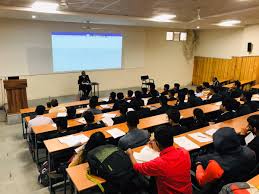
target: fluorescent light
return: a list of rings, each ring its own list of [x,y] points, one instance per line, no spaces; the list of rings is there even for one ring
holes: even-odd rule
[[[200,29],[200,26],[195,27],[198,29]]]
[[[239,24],[242,22],[238,20],[226,20],[224,21],[223,21],[215,25],[226,27],[231,26],[237,25],[235,24]]]
[[[32,19],[36,19],[38,17],[36,15],[32,15]]]
[[[33,3],[31,7],[33,11],[44,12],[55,12],[59,6],[59,4],[58,3],[54,3],[41,1],[35,1],[37,2]]]
[[[152,21],[161,22],[171,22],[171,18],[172,19],[176,17],[176,15],[162,14],[161,15],[155,16],[151,18]]]

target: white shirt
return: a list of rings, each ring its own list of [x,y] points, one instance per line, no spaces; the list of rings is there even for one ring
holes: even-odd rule
[[[67,112],[67,111],[66,107],[62,106],[58,106],[51,108],[49,111],[49,113],[59,113],[62,112],[60,113],[66,112]]]
[[[52,119],[48,117],[46,117],[42,115],[40,115],[36,116],[33,120],[32,118],[28,123],[28,133],[31,133],[31,127],[36,126],[51,124],[53,124],[54,123]]]

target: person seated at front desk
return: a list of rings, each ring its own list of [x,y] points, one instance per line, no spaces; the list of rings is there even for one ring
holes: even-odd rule
[[[91,92],[92,88],[90,79],[88,75],[86,75],[85,71],[82,71],[80,76],[79,77],[78,81],[79,87],[79,91],[80,89],[83,93],[83,97],[84,99],[89,98],[89,93]]]

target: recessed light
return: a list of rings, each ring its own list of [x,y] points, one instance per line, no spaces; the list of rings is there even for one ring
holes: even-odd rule
[[[200,26],[195,27],[198,29],[200,29]]]
[[[32,15],[32,19],[36,19],[38,17],[36,15]]]
[[[37,1],[33,3],[31,7],[33,11],[44,12],[55,12],[59,6],[59,4],[58,3],[54,3],[45,1]]]
[[[161,22],[172,22],[172,19],[176,17],[176,15],[166,14],[160,14],[162,15],[158,15],[151,18],[152,21]]]
[[[242,22],[239,20],[223,20],[225,21],[221,21],[221,22],[216,24],[216,25],[226,27],[233,26],[237,24],[240,24]]]

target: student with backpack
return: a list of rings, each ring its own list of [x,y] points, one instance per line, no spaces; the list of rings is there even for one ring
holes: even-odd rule
[[[173,131],[171,127],[167,126],[161,126],[155,130],[154,135],[154,140],[150,141],[149,145],[153,149],[160,152],[160,156],[148,162],[142,163],[137,163],[133,155],[133,151],[130,149],[127,150],[127,153],[135,170],[140,173],[146,176],[153,176],[156,178],[156,182],[158,194],[192,194],[192,187],[190,171],[191,167],[191,162],[189,153],[183,148],[177,148],[173,146],[174,141],[173,138]]]

